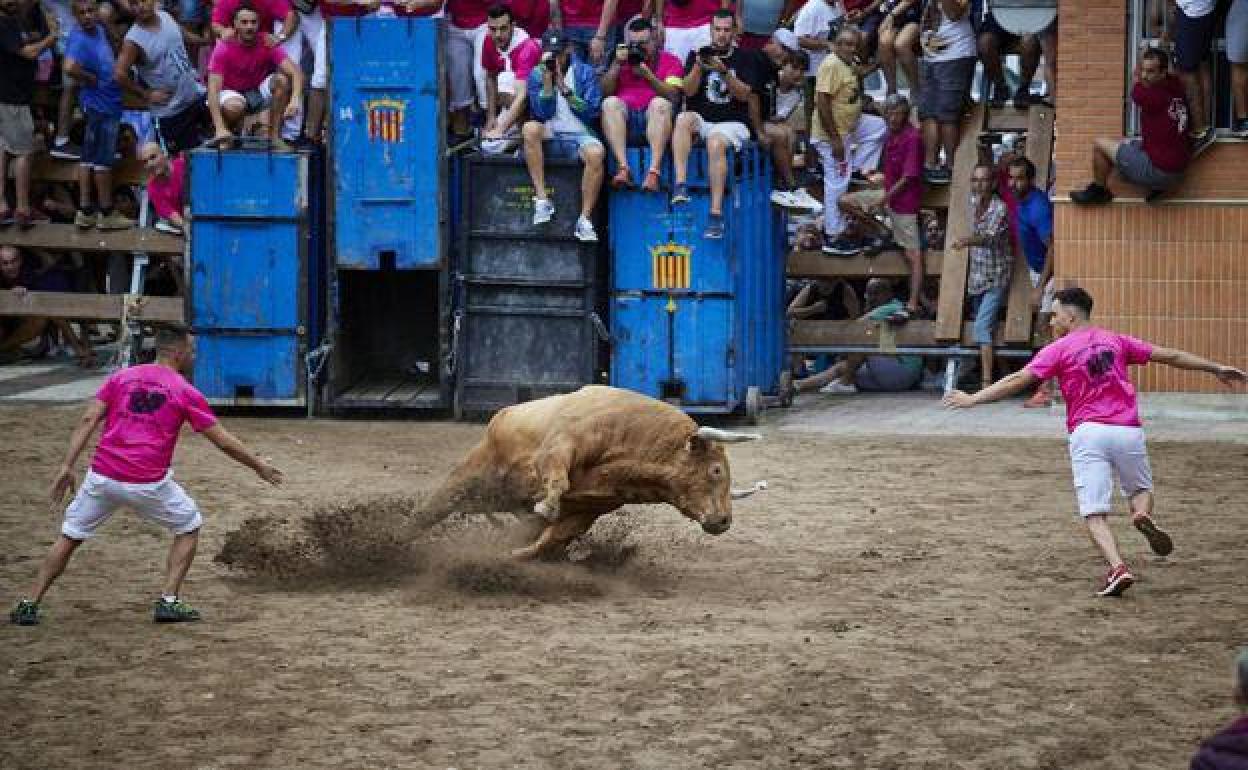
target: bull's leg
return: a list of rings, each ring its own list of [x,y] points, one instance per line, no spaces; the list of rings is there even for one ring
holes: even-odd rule
[[[542,448],[533,460],[545,496],[534,505],[534,512],[553,522],[559,519],[562,497],[570,487],[569,470],[572,464],[575,450],[569,443],[560,442],[552,446]]]
[[[546,526],[534,543],[526,547],[512,550],[513,558],[524,560],[536,558],[550,550],[562,547],[572,540],[588,531],[598,516],[593,513],[579,513],[568,515]]]

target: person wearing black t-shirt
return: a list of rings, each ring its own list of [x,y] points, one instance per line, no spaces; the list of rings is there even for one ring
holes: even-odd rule
[[[0,0],[0,229],[16,222],[24,230],[33,224],[29,196],[31,177],[31,158],[34,152],[33,123],[30,107],[33,100],[37,58],[56,42],[56,30],[51,28],[39,4],[25,7],[16,0]],[[8,155],[15,156],[16,210],[10,207],[3,182],[8,178]]]
[[[727,175],[727,149],[730,144],[736,151],[751,138],[749,98],[756,89],[758,60],[754,54],[734,47],[736,24],[732,11],[720,10],[715,13],[711,22],[711,46],[692,52],[686,60],[683,86],[687,109],[677,117],[672,137],[674,180],[672,205],[689,203],[687,184],[687,163],[695,135],[705,140],[708,154],[711,193],[710,214],[704,238],[723,239],[724,227],[722,207]]]

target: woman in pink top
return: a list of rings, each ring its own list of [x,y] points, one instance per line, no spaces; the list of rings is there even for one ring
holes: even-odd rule
[[[1127,366],[1159,362],[1178,368],[1209,372],[1228,385],[1243,385],[1248,379],[1243,371],[1182,351],[1160,347],[1138,339],[1096,327],[1089,321],[1094,299],[1082,288],[1068,288],[1055,293],[1051,323],[1056,340],[1041,350],[1025,368],[972,395],[955,390],[947,394],[943,402],[951,408],[969,408],[1016,394],[1055,376],[1067,404],[1067,423],[1073,476],[1080,513],[1091,537],[1110,567],[1103,586],[1097,593],[1101,596],[1120,596],[1136,579],[1122,560],[1106,515],[1112,511],[1114,474],[1129,501],[1133,525],[1145,536],[1154,552],[1164,556],[1173,550],[1172,539],[1153,522],[1153,485],[1135,392],[1128,375]]]
[[[178,599],[178,591],[196,552],[202,518],[196,504],[174,480],[170,466],[182,425],[187,422],[228,456],[251,469],[265,481],[276,486],[284,480],[281,471],[255,456],[219,424],[203,396],[181,376],[194,366],[194,340],[183,327],[162,328],[156,335],[157,362],[123,369],[109,377],[87,409],[72,436],[68,453],[53,485],[50,498],[57,505],[74,486],[74,465],[98,426],[104,426],[90,469],[65,513],[61,533],[44,560],[28,594],[9,615],[13,624],[37,625],[39,603],[55,579],[63,572],[75,550],[120,508],[126,507],[174,533],[162,593],[154,608],[154,622],[198,621],[199,613]]]

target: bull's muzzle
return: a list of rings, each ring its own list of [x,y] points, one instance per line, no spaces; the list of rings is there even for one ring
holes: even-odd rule
[[[729,530],[731,525],[731,515],[720,515],[718,516],[707,516],[702,518],[700,523],[702,528],[707,534],[714,535],[719,535]]]

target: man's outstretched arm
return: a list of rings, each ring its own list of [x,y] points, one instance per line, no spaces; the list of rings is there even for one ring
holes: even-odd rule
[[[1150,356],[1149,361],[1163,363],[1176,368],[1208,372],[1215,376],[1226,385],[1231,386],[1248,382],[1248,376],[1244,371],[1212,361],[1185,351],[1161,347],[1154,347]]]
[[[989,387],[983,389],[972,395],[959,390],[950,391],[943,399],[945,406],[952,408],[968,408],[1008,397],[1035,385],[1040,380],[1029,370],[1024,368],[1003,378]]]
[[[203,435],[225,454],[241,464],[251,469],[265,481],[275,486],[281,485],[284,476],[280,470],[252,454],[241,442],[218,423],[203,431]]]

